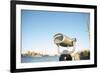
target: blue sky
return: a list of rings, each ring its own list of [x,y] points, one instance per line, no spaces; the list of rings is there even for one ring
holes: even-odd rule
[[[54,49],[54,46],[56,46],[53,41],[53,37],[55,33],[61,33],[66,35],[72,38],[76,38],[79,43],[80,44],[81,44],[80,50],[82,48],[89,48],[89,41],[87,25],[86,20],[86,16],[90,17],[90,14],[89,13],[85,13],[71,12],[59,12],[47,11],[43,11],[27,10],[21,10],[21,17],[22,39],[22,51],[29,50],[45,50],[50,51]]]

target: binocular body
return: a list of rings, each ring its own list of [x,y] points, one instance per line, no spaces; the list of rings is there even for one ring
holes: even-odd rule
[[[57,45],[59,45],[63,47],[73,47],[74,46],[74,42],[76,42],[76,38],[72,39],[74,38],[69,38],[69,37],[60,33],[58,33],[54,35],[54,43]]]

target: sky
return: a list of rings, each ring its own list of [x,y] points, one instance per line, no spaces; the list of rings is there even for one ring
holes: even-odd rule
[[[89,50],[89,40],[87,24],[86,19],[87,15],[88,17],[88,22],[90,22],[90,14],[88,13],[69,12],[64,12],[48,11],[31,10],[21,10],[21,19],[22,37],[21,35],[22,39],[22,51],[32,50],[39,51],[40,51],[51,54],[56,53],[57,53],[57,46],[54,44],[53,37],[56,33],[61,33],[71,38],[76,38],[77,40],[76,49],[88,48]],[[59,48],[61,49],[64,47]]]

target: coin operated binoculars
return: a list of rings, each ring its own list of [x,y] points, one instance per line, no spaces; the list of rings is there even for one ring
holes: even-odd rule
[[[75,51],[76,38],[70,38],[65,35],[61,34],[62,33],[58,33],[54,35],[54,43],[57,45],[58,49],[58,54],[60,55],[59,60],[61,61],[68,60],[72,60],[71,54]],[[60,51],[60,46],[68,48],[66,49],[68,50],[64,50],[63,53],[60,53],[59,49]],[[69,52],[70,47],[72,47],[72,48]]]

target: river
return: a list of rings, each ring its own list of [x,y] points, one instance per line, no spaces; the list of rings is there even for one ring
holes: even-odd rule
[[[21,58],[21,63],[31,63],[42,62],[46,62],[59,61],[59,57],[57,56],[48,56],[36,57],[23,56]]]

